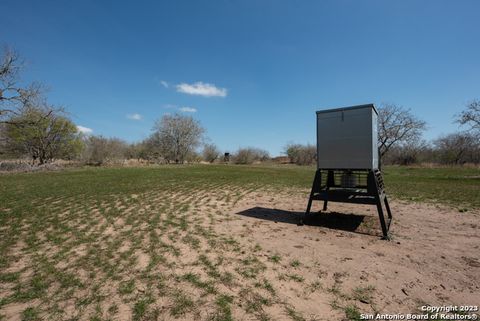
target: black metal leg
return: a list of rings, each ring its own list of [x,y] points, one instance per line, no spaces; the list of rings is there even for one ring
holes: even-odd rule
[[[384,198],[384,202],[386,207],[387,213],[389,219],[392,219],[392,216],[390,208],[387,197],[385,194]]]
[[[308,205],[307,203],[307,208],[305,212],[301,218],[299,224],[302,225],[303,225],[307,218],[310,213],[312,202],[312,194],[309,198]]]
[[[305,211],[305,216],[309,215],[311,210],[312,200],[313,202],[312,197],[310,197],[308,203],[306,213]]]
[[[323,207],[323,211],[327,211],[328,205],[328,192],[329,188],[328,186],[325,188],[326,194],[327,195],[325,200],[324,201]]]
[[[317,171],[315,175],[314,180],[312,186],[311,192],[309,198],[306,211],[300,219],[300,225],[303,225],[305,220],[306,220],[308,215],[310,214],[313,198],[316,190],[318,190],[320,182],[321,182],[321,172],[319,171]]]
[[[383,207],[382,209],[382,204],[380,196],[378,196],[376,197],[377,201],[377,209],[379,217],[383,235],[383,239],[388,239],[388,231],[384,216]]]

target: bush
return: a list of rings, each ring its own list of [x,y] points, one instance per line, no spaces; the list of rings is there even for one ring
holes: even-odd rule
[[[439,161],[444,164],[455,165],[469,163],[476,163],[480,162],[480,144],[477,136],[467,132],[459,133],[452,134],[438,138],[434,143],[437,151]]]
[[[117,138],[107,138],[100,136],[90,136],[85,139],[86,148],[85,148],[81,158],[86,164],[98,166],[107,163],[113,163],[123,161],[129,153],[130,146],[125,142]]]
[[[256,148],[249,147],[247,148],[241,148],[237,151],[233,157],[233,162],[236,164],[251,164],[257,161],[265,161],[269,159],[270,158],[269,153],[265,150],[260,149]]]
[[[202,152],[203,158],[206,161],[212,163],[219,158],[220,154],[221,154],[218,148],[215,144],[205,144]]]
[[[381,160],[382,164],[389,165],[387,164],[403,165],[407,166],[431,160],[433,160],[433,154],[434,152],[431,145],[427,142],[423,140],[417,140],[415,141],[410,141],[404,144],[390,148],[389,152],[385,154]]]
[[[309,144],[305,145],[299,144],[288,144],[285,148],[285,152],[290,159],[291,162],[300,165],[310,165],[315,163],[316,159],[316,153],[317,151],[315,146]]]

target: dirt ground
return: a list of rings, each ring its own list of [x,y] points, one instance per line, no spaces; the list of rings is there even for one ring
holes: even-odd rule
[[[245,242],[258,243],[263,248],[282,257],[285,262],[297,260],[301,263],[296,272],[305,278],[305,282],[289,285],[273,284],[281,288],[280,297],[294,304],[303,315],[315,320],[341,320],[344,316],[345,305],[353,301],[360,312],[397,313],[407,313],[418,312],[422,305],[478,305],[480,301],[480,216],[478,211],[462,213],[446,206],[390,201],[394,219],[391,229],[391,241],[380,240],[380,229],[376,208],[372,206],[338,203],[329,203],[328,212],[320,212],[322,203],[314,202],[313,213],[304,226],[297,225],[306,205],[306,198],[290,195],[275,196],[258,194],[245,198],[232,212],[237,218],[228,224],[219,226],[226,233],[247,235]],[[319,279],[320,287],[326,291],[306,291],[305,285]]]

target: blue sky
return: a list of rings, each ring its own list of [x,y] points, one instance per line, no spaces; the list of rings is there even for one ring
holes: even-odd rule
[[[0,42],[18,50],[28,63],[22,81],[40,80],[50,87],[50,102],[66,106],[76,124],[92,129],[95,134],[119,137],[131,142],[141,140],[149,135],[154,121],[166,113],[181,112],[193,115],[207,128],[208,137],[224,151],[233,151],[242,146],[253,146],[266,149],[277,156],[287,142],[315,143],[315,110],[357,104],[390,102],[409,108],[428,123],[427,140],[458,129],[452,121],[454,115],[463,109],[466,103],[480,96],[480,1],[358,1],[211,0],[207,1],[37,1],[3,0],[0,4]]]

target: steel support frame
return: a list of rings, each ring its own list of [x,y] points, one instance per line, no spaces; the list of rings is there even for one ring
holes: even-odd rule
[[[389,239],[389,231],[392,220],[392,215],[387,196],[384,189],[382,174],[380,170],[367,170],[367,186],[355,191],[335,185],[334,176],[334,171],[343,171],[343,169],[317,169],[308,202],[306,211],[301,219],[301,225],[305,221],[310,214],[312,203],[314,200],[323,201],[323,211],[326,211],[328,207],[328,202],[339,202],[376,205],[382,231],[383,239]],[[326,184],[322,185],[322,172],[327,172]],[[384,205],[387,215],[386,219],[383,207]]]

